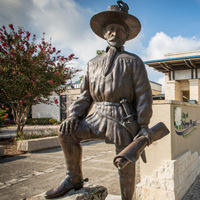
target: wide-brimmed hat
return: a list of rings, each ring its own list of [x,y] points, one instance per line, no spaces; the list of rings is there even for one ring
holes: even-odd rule
[[[122,1],[117,1],[117,4],[119,5],[113,5],[108,7],[106,11],[95,14],[91,19],[90,24],[91,28],[95,34],[104,39],[103,30],[105,27],[107,25],[111,23],[118,23],[123,25],[127,28],[129,32],[127,40],[129,40],[134,38],[137,36],[141,29],[141,24],[139,20],[134,16],[129,14],[128,11],[129,8],[127,4]]]

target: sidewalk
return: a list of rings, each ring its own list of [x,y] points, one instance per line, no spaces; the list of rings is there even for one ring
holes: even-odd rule
[[[33,153],[29,153],[19,156],[3,158],[0,161],[0,200],[14,200],[25,199],[43,193],[51,188],[56,186],[65,176],[65,163],[63,153],[61,148],[55,148],[53,149],[45,150]],[[110,144],[106,144],[103,142],[93,142],[87,142],[82,144],[83,148],[83,168],[84,178],[89,177],[89,184],[100,185],[105,186],[108,190],[109,195],[119,196],[120,192],[118,178],[118,173],[112,162],[115,155],[115,146]],[[195,182],[182,200],[200,200],[200,175]],[[0,138],[14,136],[15,132],[15,128],[11,127],[5,130],[0,133]],[[53,128],[57,129],[60,126],[29,126],[24,129],[29,130],[36,131],[49,128]]]
[[[65,176],[65,164],[63,154],[61,148],[56,148],[54,149],[46,150],[38,152],[26,154],[20,156],[4,158],[0,160],[0,194],[1,200],[16,200],[23,199],[37,195],[42,193],[57,185]],[[108,190],[109,194],[114,195],[120,195],[120,192],[118,180],[118,174],[117,170],[113,164],[112,161],[115,154],[115,149],[114,145],[105,144],[104,142],[88,142],[83,144],[83,169],[84,177],[89,177],[89,184],[100,185],[105,186]]]

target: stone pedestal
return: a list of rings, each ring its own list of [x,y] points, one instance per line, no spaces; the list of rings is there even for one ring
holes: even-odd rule
[[[53,199],[66,200],[105,200],[108,194],[107,189],[105,187],[101,186],[87,186],[89,187],[85,187],[77,191],[71,190],[69,193],[62,197],[56,198]],[[38,195],[34,197],[28,198],[25,199],[28,200],[45,200],[44,193],[39,195]]]
[[[140,192],[140,196],[137,196],[137,200],[164,200],[162,199],[178,200],[182,199],[186,193],[200,173],[200,158],[197,152],[191,153],[191,151],[187,151],[187,152],[178,158],[174,160],[164,160],[161,167],[153,172],[152,176],[144,176],[141,181],[141,183],[137,185],[137,188]]]

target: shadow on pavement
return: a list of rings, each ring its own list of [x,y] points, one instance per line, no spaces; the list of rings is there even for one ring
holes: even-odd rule
[[[14,161],[23,159],[27,158],[27,156],[21,155],[19,156],[3,156],[1,160],[0,159],[0,164],[1,164]]]

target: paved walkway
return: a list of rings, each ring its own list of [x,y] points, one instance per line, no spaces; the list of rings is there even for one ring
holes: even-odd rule
[[[0,200],[14,200],[25,199],[40,194],[57,185],[65,175],[65,166],[63,154],[61,148],[53,148],[55,149],[46,150],[33,153],[30,153],[19,156],[3,158],[0,161]],[[117,171],[112,162],[115,152],[114,145],[105,144],[104,142],[88,142],[83,144],[83,169],[84,177],[89,177],[89,184],[102,185],[106,187],[110,195],[120,195]],[[182,200],[200,200],[200,176],[199,176],[188,192]],[[1,130],[0,138],[10,137],[15,135],[15,128],[11,128]],[[27,130],[36,131],[49,128],[57,129],[60,126],[28,126],[24,128]]]
[[[63,155],[61,148],[57,148],[48,150],[32,153],[25,154],[20,156],[4,158],[0,160],[0,200],[16,200],[23,199],[37,195],[42,193],[57,185],[65,176],[65,165]],[[120,194],[118,179],[118,173],[115,167],[112,162],[115,152],[114,145],[105,144],[104,142],[88,142],[83,144],[83,169],[84,177],[89,177],[89,184],[101,185],[105,186],[108,190],[109,194],[116,195]]]

